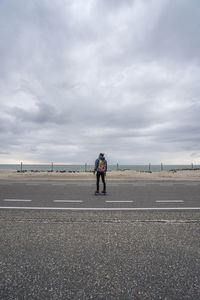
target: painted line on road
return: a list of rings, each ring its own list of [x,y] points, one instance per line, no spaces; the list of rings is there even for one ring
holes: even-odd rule
[[[63,202],[70,203],[80,203],[84,201],[81,200],[53,200],[53,202],[57,202],[60,203],[58,202],[63,203]]]
[[[63,182],[65,183],[51,183],[52,186],[63,186],[67,183]]]
[[[131,185],[132,187],[133,183],[120,183],[122,182],[117,183],[113,183],[109,182],[109,184],[108,182],[109,186],[114,186],[127,185]]]
[[[173,186],[175,184],[173,183],[159,183],[160,186]],[[151,184],[153,184],[152,182]]]
[[[88,184],[84,183],[82,183],[78,184],[77,182],[77,186],[82,187],[90,187],[94,185],[93,183],[86,183]]]
[[[112,211],[118,211],[122,210],[131,211],[138,211],[157,210],[196,210],[200,210],[200,207],[173,207],[167,208],[168,207],[160,208],[162,207],[157,207],[135,208],[137,207],[131,208],[111,208],[101,207],[103,208],[97,207],[99,208],[91,207],[87,207],[89,208],[84,207],[80,208],[82,207],[76,208],[78,207],[14,207],[4,206],[0,206],[0,209],[10,209],[15,210],[13,209],[20,210],[72,210],[93,211],[97,210],[104,211],[108,210]]]
[[[195,182],[197,183],[192,182],[190,183],[184,183],[184,185],[191,186],[199,186],[200,184],[200,183]]]
[[[131,203],[134,201],[132,200],[123,200],[125,201],[121,200],[108,200],[104,202],[109,203]]]
[[[157,203],[180,203],[184,202],[184,200],[156,200]]]
[[[23,199],[3,199],[3,201],[10,202],[30,202],[33,200]]]

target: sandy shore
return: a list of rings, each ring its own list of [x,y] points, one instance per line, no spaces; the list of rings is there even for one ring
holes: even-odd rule
[[[174,172],[170,171],[164,171],[160,172],[148,173],[138,171],[130,170],[124,171],[117,171],[107,172],[107,180],[127,180],[131,181],[140,180],[158,180],[162,181],[171,180],[186,180],[190,181],[191,180],[200,181],[200,170],[183,170]],[[88,173],[82,172],[71,173],[65,172],[67,173],[53,172],[28,172],[22,173],[14,171],[6,171],[0,170],[0,180],[94,180],[96,176],[89,172]]]

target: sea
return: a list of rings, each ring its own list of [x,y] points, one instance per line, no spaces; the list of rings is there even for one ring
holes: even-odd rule
[[[40,172],[44,171],[71,172],[89,172],[93,171],[94,165],[87,164],[79,165],[70,165],[50,164],[0,164],[0,170],[26,171]],[[170,170],[200,169],[200,165],[196,165],[192,164],[188,165],[166,165],[162,164],[158,165],[153,165],[149,164],[145,165],[123,165],[117,164],[115,165],[108,165],[108,171],[125,170],[135,170],[143,172],[156,172],[160,171],[165,170],[169,171]]]

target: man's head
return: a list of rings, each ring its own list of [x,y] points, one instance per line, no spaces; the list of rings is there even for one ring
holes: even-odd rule
[[[102,153],[100,153],[99,156],[99,158],[102,158],[100,159],[104,158],[104,154]]]

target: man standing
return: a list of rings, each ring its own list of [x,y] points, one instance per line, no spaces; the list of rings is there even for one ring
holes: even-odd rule
[[[106,187],[105,178],[107,170],[107,161],[106,161],[103,153],[100,153],[99,156],[100,157],[96,159],[94,169],[94,175],[96,171],[96,176],[97,180],[96,182],[97,188],[95,193],[96,195],[99,194],[99,185],[100,177],[101,177],[103,184],[103,189],[102,193],[105,194],[106,194]]]

